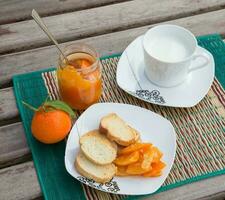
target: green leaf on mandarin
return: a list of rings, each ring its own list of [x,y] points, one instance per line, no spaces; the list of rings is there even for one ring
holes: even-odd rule
[[[74,112],[69,105],[62,101],[58,100],[54,100],[50,101],[45,101],[43,105],[43,106],[47,107],[51,107],[56,109],[61,110],[69,114],[71,118],[75,118],[75,114]]]

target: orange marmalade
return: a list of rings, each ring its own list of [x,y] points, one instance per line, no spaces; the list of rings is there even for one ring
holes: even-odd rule
[[[81,52],[77,52],[66,56],[69,61],[66,65],[64,58],[62,61],[59,68],[57,70],[58,83],[61,99],[67,103],[74,109],[82,110],[99,101],[100,95],[101,97],[102,87],[100,62],[97,57],[95,57],[87,53]]]

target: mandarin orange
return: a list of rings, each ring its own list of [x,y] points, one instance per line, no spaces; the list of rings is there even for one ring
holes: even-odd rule
[[[66,137],[70,130],[72,124],[70,116],[65,112],[61,110],[53,110],[46,112],[41,108],[37,111],[36,111],[33,117],[31,127],[32,133],[35,138],[41,142],[48,144],[50,144],[58,142],[62,140]]]
[[[23,101],[22,102],[26,107],[35,112],[31,123],[31,130],[34,137],[41,142],[48,144],[51,144],[56,143],[64,139],[68,134],[71,128],[72,124],[72,119],[76,118],[75,117],[75,114],[73,110],[64,102],[59,100],[48,100],[48,96],[45,101],[38,109]]]

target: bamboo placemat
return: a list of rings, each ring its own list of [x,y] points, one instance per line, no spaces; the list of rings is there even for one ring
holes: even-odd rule
[[[198,180],[225,173],[225,108],[225,93],[222,86],[225,86],[225,45],[218,35],[211,35],[198,38],[199,44],[207,49],[213,54],[216,65],[216,77],[210,90],[206,97],[197,105],[191,108],[176,108],[164,107],[147,103],[129,95],[119,88],[116,83],[116,69],[119,58],[119,55],[102,58],[103,72],[103,93],[101,98],[101,102],[115,102],[133,104],[148,109],[161,115],[171,121],[175,129],[177,136],[177,150],[174,165],[168,177],[163,185],[158,192],[172,188]],[[110,200],[115,199],[137,199],[137,196],[128,196],[111,194],[99,191],[82,184],[83,194],[81,191],[81,186],[71,177],[65,174],[65,168],[59,163],[58,167],[56,163],[62,162],[62,158],[55,158],[63,155],[65,144],[60,143],[57,145],[48,146],[38,143],[32,138],[30,130],[30,123],[32,116],[31,112],[24,109],[20,103],[21,99],[38,106],[45,98],[48,92],[53,100],[59,98],[55,69],[17,76],[14,79],[14,87],[18,105],[23,121],[27,138],[33,155],[36,168],[41,186],[46,199],[52,199],[53,191],[58,190],[58,199],[65,199],[65,195],[70,199],[98,199],[106,199]],[[40,157],[45,153],[45,162],[47,166],[53,163],[56,169],[51,169],[45,168],[45,173],[41,163],[44,159]],[[56,176],[52,179],[57,182],[53,185],[45,179],[46,169],[50,177],[54,175],[56,170]],[[59,184],[59,180],[64,182]]]

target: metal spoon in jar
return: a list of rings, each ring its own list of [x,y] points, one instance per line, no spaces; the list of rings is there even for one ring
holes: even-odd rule
[[[59,45],[59,44],[54,38],[50,31],[49,31],[47,27],[43,21],[40,17],[38,13],[37,13],[35,9],[33,9],[32,12],[31,16],[32,16],[35,21],[39,26],[46,34],[49,38],[55,45],[58,49],[60,53],[61,53],[65,60],[68,65],[70,63],[68,59],[64,53],[63,52]]]

